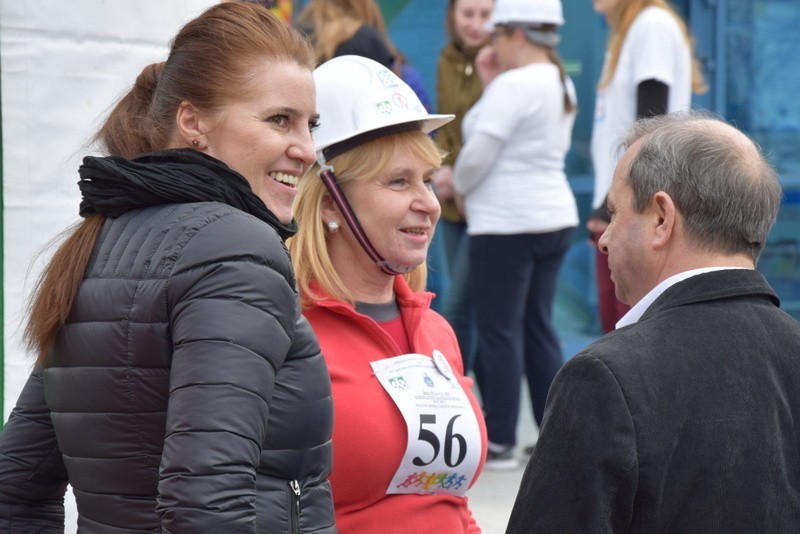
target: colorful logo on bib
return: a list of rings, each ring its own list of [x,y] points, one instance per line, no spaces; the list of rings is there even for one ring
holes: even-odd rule
[[[435,385],[431,377],[426,373],[424,375],[424,382],[429,388],[433,388],[436,386]]]
[[[408,389],[408,384],[403,376],[399,376],[397,377],[393,377],[388,379],[389,384],[395,389],[401,391]]]
[[[430,493],[435,493],[439,490],[456,490],[461,488],[465,482],[467,477],[456,472],[432,473],[423,471],[418,473],[416,472],[408,476],[405,481],[397,485],[398,488],[414,488],[421,492]]]

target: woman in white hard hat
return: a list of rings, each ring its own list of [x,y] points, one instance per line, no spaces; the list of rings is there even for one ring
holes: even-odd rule
[[[423,292],[426,274],[425,259],[441,209],[431,187],[432,175],[441,163],[441,153],[427,133],[452,119],[452,115],[428,115],[412,90],[390,70],[367,58],[344,55],[324,63],[314,71],[321,125],[314,134],[318,163],[312,171],[321,177],[308,177],[301,183],[295,205],[299,231],[289,243],[305,314],[317,334],[330,372],[334,398],[333,465],[331,480],[338,529],[346,533],[479,532],[464,495],[477,478],[485,457],[485,428],[479,406],[470,389],[473,381],[463,375],[461,356],[453,330],[440,315],[430,309],[432,294]]]
[[[690,109],[692,92],[704,92],[706,87],[698,61],[692,57],[692,40],[685,24],[667,0],[593,0],[594,9],[605,16],[610,32],[605,62],[597,94],[591,144],[591,152],[594,169],[593,215],[585,223],[595,245],[611,219],[605,200],[617,159],[616,143],[623,130],[637,119]],[[598,309],[602,331],[607,332],[614,330],[617,323],[630,308],[617,299],[606,256],[598,247],[595,252],[595,264],[598,293]]]
[[[470,285],[476,323],[477,345],[476,361],[480,362],[482,398],[489,438],[486,469],[513,469],[520,464],[514,453],[521,392],[520,375],[527,378],[535,420],[541,424],[546,396],[551,382],[563,362],[559,341],[550,319],[558,274],[578,222],[576,202],[563,170],[576,112],[575,90],[554,48],[560,40],[556,29],[564,22],[560,0],[497,0],[490,22],[493,28],[491,45],[480,52],[477,62],[480,76],[488,84],[477,104],[466,114],[463,124],[465,143],[455,164],[455,188],[463,196],[470,240]]]

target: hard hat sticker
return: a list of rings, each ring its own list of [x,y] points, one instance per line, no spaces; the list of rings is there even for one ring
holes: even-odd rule
[[[393,94],[392,99],[396,106],[402,109],[407,109],[409,106],[408,101],[405,96],[398,92]]]
[[[379,112],[383,115],[391,115],[393,112],[393,106],[389,100],[379,102],[375,104]]]
[[[377,72],[378,77],[384,87],[389,88],[393,88],[400,87],[401,80],[392,72],[388,70],[384,70]]]

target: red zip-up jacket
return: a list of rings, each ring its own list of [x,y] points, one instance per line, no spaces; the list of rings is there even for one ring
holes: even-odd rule
[[[481,532],[468,507],[468,499],[449,495],[386,494],[386,490],[405,452],[408,440],[406,424],[398,408],[373,374],[370,361],[401,355],[401,350],[389,334],[373,319],[357,312],[351,304],[331,299],[313,302],[304,312],[316,333],[331,376],[334,410],[332,485],[337,528],[344,533],[408,534],[413,532],[476,533]],[[393,285],[412,352],[430,356],[437,349],[445,355],[478,416],[484,459],[487,437],[481,409],[471,390],[473,380],[463,374],[462,360],[454,332],[444,318],[430,308],[432,293],[413,293],[402,276],[397,276]],[[483,469],[483,459],[477,473]]]

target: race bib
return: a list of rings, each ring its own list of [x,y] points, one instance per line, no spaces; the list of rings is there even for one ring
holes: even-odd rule
[[[408,446],[399,467],[385,493],[437,494],[442,493],[463,496],[475,477],[482,456],[480,432],[477,417],[464,390],[459,383],[444,355],[434,350],[433,358],[419,354],[409,354],[371,362],[374,374],[396,404],[405,420],[408,432]]]

